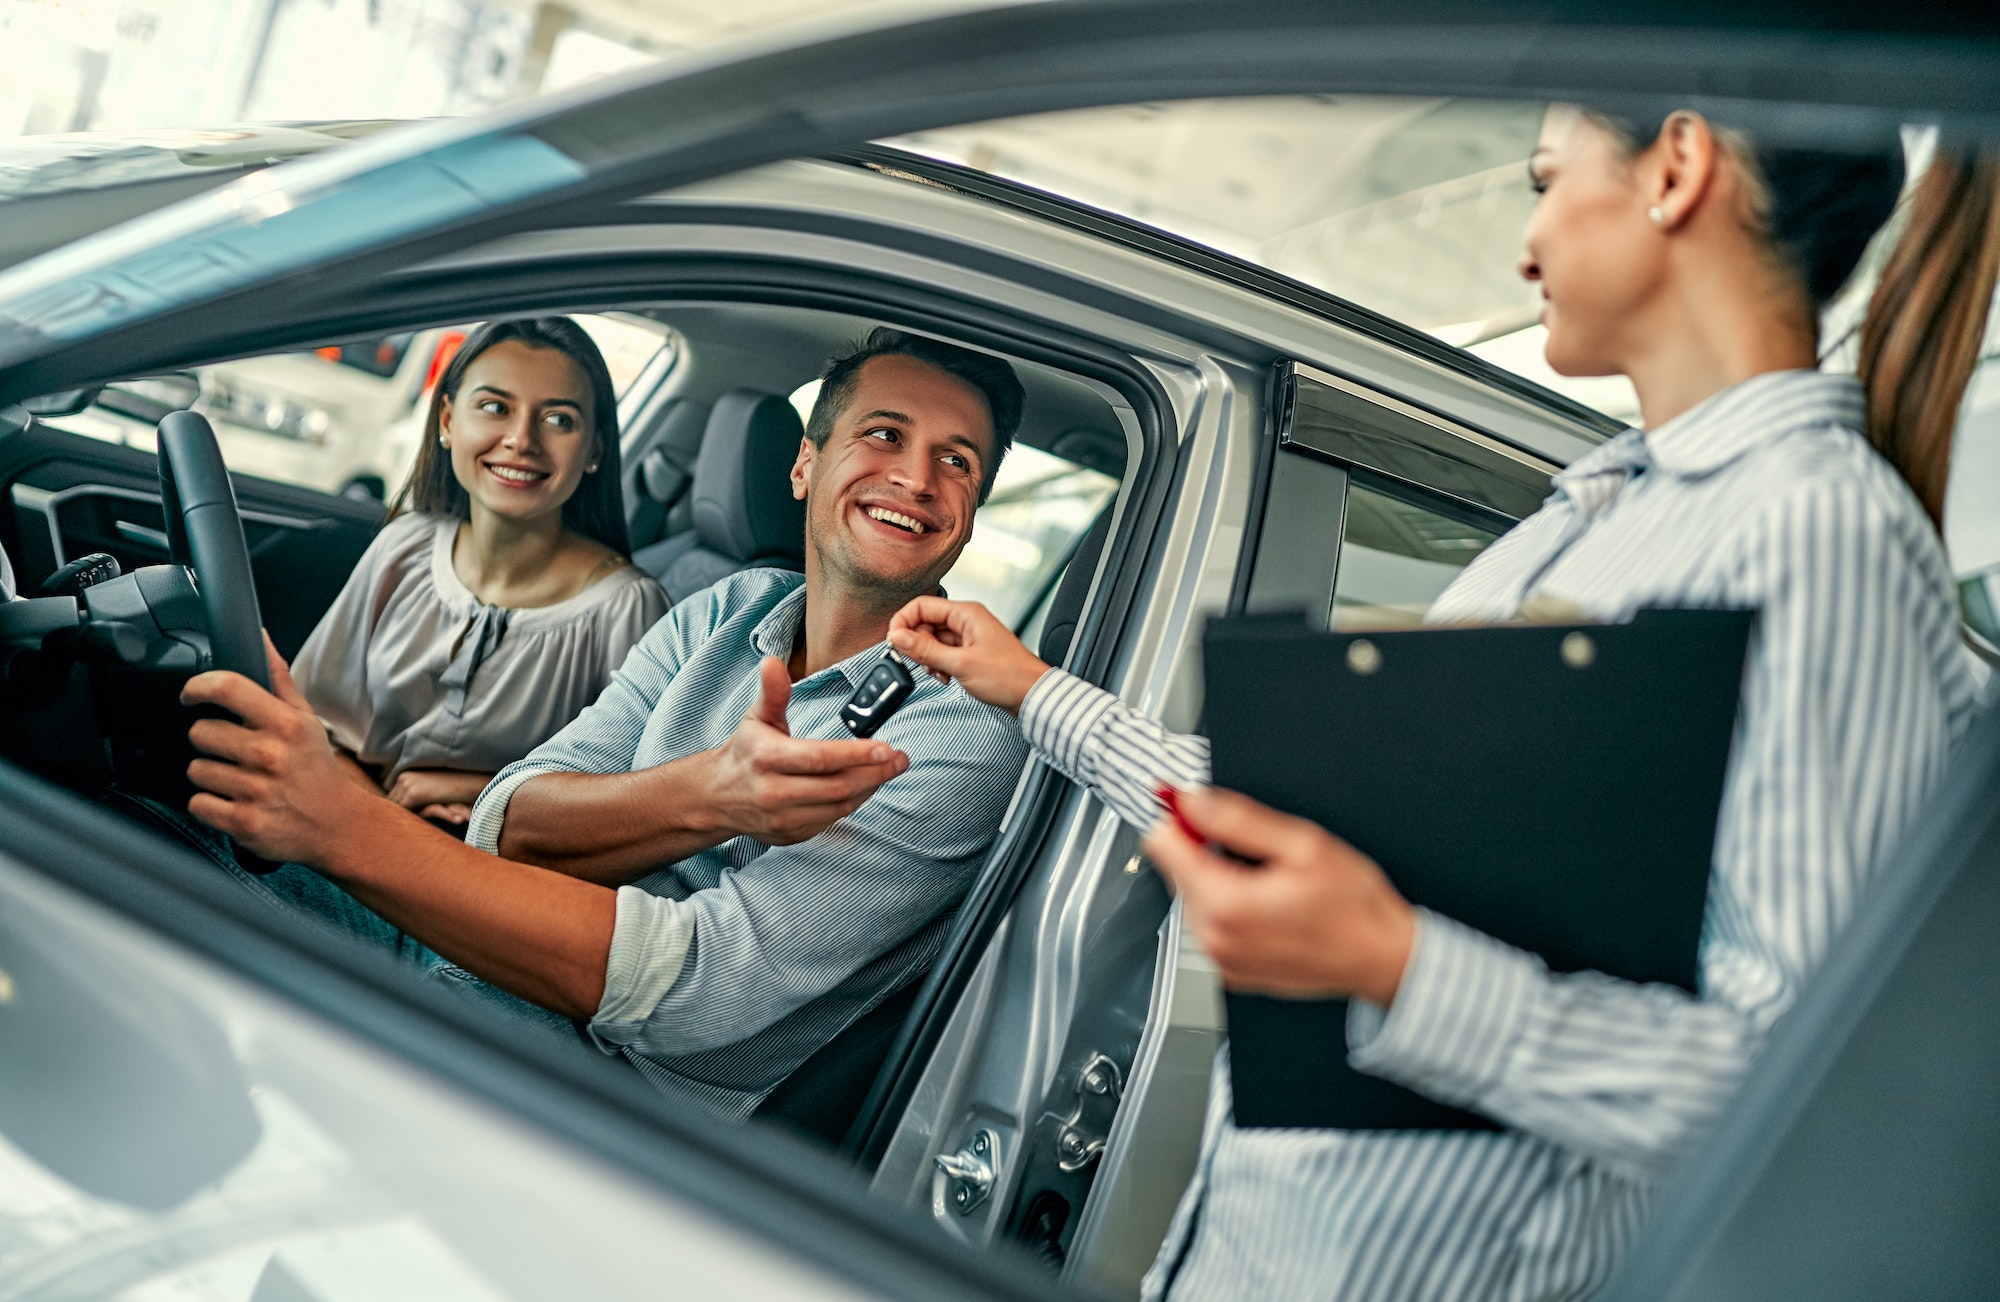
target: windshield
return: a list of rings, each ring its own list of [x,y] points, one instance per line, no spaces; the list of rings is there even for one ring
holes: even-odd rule
[[[260,126],[210,130],[169,130],[39,136],[13,140],[0,149],[0,201],[27,199],[60,193],[176,179],[202,173],[257,166],[318,151],[379,129],[387,123],[340,122],[305,126]]]

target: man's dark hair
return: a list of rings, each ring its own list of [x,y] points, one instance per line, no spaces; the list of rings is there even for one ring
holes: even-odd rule
[[[814,447],[824,447],[836,420],[852,398],[860,369],[871,358],[902,355],[929,364],[969,384],[985,398],[993,431],[993,447],[980,484],[979,501],[983,504],[1018,428],[1024,400],[1024,389],[1012,366],[997,357],[931,338],[878,326],[859,344],[832,360],[821,375],[821,384],[805,432]]]

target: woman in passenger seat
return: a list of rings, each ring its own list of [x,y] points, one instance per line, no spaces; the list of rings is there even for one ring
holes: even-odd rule
[[[381,531],[293,663],[292,674],[348,760],[354,780],[435,821],[461,831],[474,801],[493,774],[554,735],[600,694],[631,647],[667,611],[668,599],[656,581],[630,563],[621,487],[615,390],[600,351],[582,328],[566,316],[490,322],[471,333],[437,382],[415,464]]]

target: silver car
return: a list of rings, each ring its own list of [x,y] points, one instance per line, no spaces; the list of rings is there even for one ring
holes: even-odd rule
[[[685,535],[700,450],[741,391],[795,398],[839,343],[887,322],[1014,359],[1029,389],[1019,453],[950,586],[1000,608],[1045,655],[1182,730],[1199,724],[1199,637],[1210,614],[1300,608],[1325,623],[1410,619],[1485,545],[1541,502],[1552,473],[1621,425],[1399,321],[1171,235],[973,170],[867,142],[989,117],[1188,97],[1357,93],[1678,103],[1710,97],[1793,137],[1915,120],[2000,136],[2000,41],[1991,18],[1649,14],[1462,7],[1456,4],[1051,3],[954,15],[688,59],[473,120],[389,128],[270,168],[232,157],[201,185],[143,177],[117,200],[134,219],[66,244],[78,220],[60,221],[0,281],[0,534],[23,596],[75,558],[108,552],[127,570],[184,564],[150,451],[92,435],[92,410],[135,391],[165,409],[211,401],[224,368],[540,310],[599,314],[656,337],[621,396],[629,513],[640,549]],[[1192,1168],[1222,1016],[1216,979],[1117,818],[1043,766],[1031,765],[934,969],[817,1054],[741,1129],[666,1108],[619,1062],[580,1066],[519,1028],[442,1003],[385,961],[272,912],[167,843],[90,803],[108,781],[174,773],[185,724],[173,688],[198,666],[239,664],[259,619],[288,656],[302,642],[380,523],[380,503],[238,473],[234,488],[247,546],[130,618],[145,634],[89,633],[73,595],[1,607],[0,843],[0,1298],[1049,1297],[1066,1288],[1131,1296]],[[78,214],[116,205],[83,183],[15,200],[22,230],[42,202]],[[1692,1230],[1658,1270],[1706,1260]],[[1946,1233],[1911,1259],[1980,1250]],[[1993,1151],[1968,1144],[1959,1158],[1990,1175]],[[1991,845],[1990,818],[1951,843]],[[1856,1231],[1854,1250],[1899,1251]]]

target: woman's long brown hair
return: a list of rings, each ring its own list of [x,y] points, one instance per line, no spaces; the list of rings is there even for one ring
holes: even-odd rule
[[[561,522],[567,530],[593,540],[625,558],[631,551],[623,500],[616,390],[600,350],[580,325],[566,316],[498,320],[482,324],[469,335],[452,356],[435,386],[414,464],[407,480],[389,506],[390,519],[410,511],[467,520],[470,514],[469,497],[453,471],[450,456],[439,444],[443,406],[447,400],[455,400],[464,376],[473,361],[491,347],[510,340],[564,354],[577,366],[591,392],[597,470],[588,472],[561,509]]]
[[[1956,426],[1965,391],[1978,364],[2000,265],[2000,162],[1994,155],[1950,155],[1940,151],[1908,199],[1907,225],[1885,263],[1862,323],[1857,370],[1865,386],[1867,433],[1872,443],[1908,482],[1936,526],[1941,529]]]

